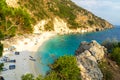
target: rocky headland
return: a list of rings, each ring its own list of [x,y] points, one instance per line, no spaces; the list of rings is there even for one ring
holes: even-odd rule
[[[80,69],[81,76],[82,80],[102,80],[103,78],[103,74],[98,66],[99,63],[104,57],[106,49],[104,46],[102,46],[94,40],[89,43],[87,42],[82,42],[80,45],[80,46],[76,51],[75,53],[76,55],[78,66]]]

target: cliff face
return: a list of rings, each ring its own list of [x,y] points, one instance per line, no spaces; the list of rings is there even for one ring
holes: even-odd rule
[[[90,12],[80,7],[75,4],[70,0],[32,0],[25,0],[27,1],[21,0],[1,0],[0,3],[1,16],[0,17],[1,22],[0,27],[1,27],[0,30],[7,35],[15,35],[16,33],[18,34],[29,33],[33,32],[34,33],[40,33],[46,31],[54,31],[61,34],[62,33],[80,32],[84,32],[97,31],[102,30],[106,28],[111,28],[112,26],[112,25],[103,19],[100,18],[96,16]]]
[[[79,48],[77,49],[75,54],[76,54],[78,66],[79,67],[81,71],[80,71],[82,79],[83,80],[102,80],[103,79],[103,75],[101,71],[98,66],[98,64],[104,57],[105,52],[105,48],[99,44],[95,41],[93,41],[89,43],[85,42],[82,42]]]

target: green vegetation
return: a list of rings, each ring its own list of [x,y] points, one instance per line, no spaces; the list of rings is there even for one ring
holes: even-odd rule
[[[18,8],[16,8],[8,7],[5,1],[6,0],[0,0],[0,30],[3,34],[4,33],[5,36],[9,36],[9,37],[13,36],[17,33],[22,33],[26,32],[27,33],[31,33],[32,32],[32,28],[31,24],[32,20],[31,20],[30,16],[25,9],[20,7]]]
[[[119,74],[120,64],[120,42],[119,42],[115,39],[109,40],[111,39],[106,39],[108,40],[105,40],[102,44],[107,48],[108,52],[106,56],[106,61],[104,61],[100,63],[100,67],[104,75],[104,77],[105,79],[103,80],[116,80],[119,75],[116,74]]]
[[[34,80],[33,76],[34,77],[32,74],[27,74],[25,76],[24,74],[21,78],[23,79],[21,80]]]
[[[3,48],[3,43],[2,45],[0,41],[0,58],[2,56]]]
[[[45,9],[47,9],[45,4],[43,0],[34,0],[36,1],[32,0],[23,1],[25,0],[19,0],[19,4],[23,7],[27,9],[31,12],[32,16],[32,17],[35,21],[35,22],[39,21],[43,19],[49,18],[48,13],[49,12]]]
[[[3,69],[4,64],[2,63],[0,63],[0,73]]]
[[[77,6],[74,5],[73,2],[65,0],[55,0],[53,1],[57,4],[53,6],[57,8],[57,9],[56,11],[53,7],[49,9],[53,12],[53,13],[61,18],[66,19],[68,20],[66,21],[70,24],[69,28],[75,29],[79,27],[78,24],[78,22],[77,24],[75,20],[76,18],[76,12],[73,10],[75,10]]]
[[[53,31],[54,30],[54,26],[52,21],[49,21],[44,27],[45,30],[48,31]]]
[[[3,48],[3,44],[1,44],[1,40],[4,39],[4,36],[2,32],[0,30],[0,58],[2,56]]]
[[[62,18],[66,18],[70,24],[76,23],[74,22],[76,21],[74,21],[76,17],[76,15],[74,13],[72,8],[68,6],[66,6],[67,2],[66,3],[64,2],[58,2],[57,5],[58,3],[59,12],[56,12],[56,14],[60,16]],[[74,26],[74,27],[75,27],[76,26]],[[73,26],[73,25],[72,25],[72,26]]]
[[[43,76],[39,75],[38,77],[34,78],[33,74],[28,73],[24,75],[20,78],[23,80],[46,80],[48,79],[44,79]],[[51,80],[50,78],[49,80]]]
[[[3,43],[2,45],[0,41],[0,58],[2,56],[3,48]],[[0,63],[0,73],[3,69],[4,64],[2,63]]]
[[[116,62],[120,67],[120,42],[119,42],[115,39],[112,40],[108,39],[106,40],[101,44],[107,48],[108,52],[110,52],[110,58],[115,61],[116,61]]]
[[[63,19],[67,24],[70,29],[74,29],[82,27],[89,26],[91,27],[95,25],[96,26],[105,27],[106,25],[105,20],[101,19],[100,18],[95,16],[91,13],[84,9],[80,7],[75,4],[70,0],[45,0],[47,1],[41,0],[29,0],[23,1],[25,0],[19,0],[18,3],[19,7],[15,8],[7,6],[5,0],[0,0],[0,30],[4,35],[5,37],[3,38],[8,38],[16,35],[17,34],[32,33],[33,29],[32,25],[33,27],[37,22],[42,20],[51,19],[48,24],[45,25],[45,29],[46,31],[50,31],[54,30],[53,25],[53,19],[56,17]],[[85,19],[80,18],[80,16],[85,16]]]
[[[90,20],[88,20],[88,23],[90,26],[94,24],[94,21]]]
[[[113,78],[112,74],[113,74],[110,69],[108,64],[107,64],[106,60],[104,61],[102,61],[98,64],[100,69],[101,69],[102,72],[104,77],[103,76],[103,80],[113,80]]]
[[[0,40],[4,39],[4,35],[0,30]]]
[[[116,61],[116,62],[120,67],[120,47],[115,47],[117,48],[113,48],[111,55],[112,60]]]
[[[31,13],[33,16],[33,18],[35,21],[36,22],[43,19],[49,18],[53,18],[53,16],[58,16],[68,22],[71,26],[71,28],[77,28],[78,26],[79,25],[75,22],[76,14],[74,14],[74,12],[75,6],[71,7],[68,5],[66,4],[74,4],[70,1],[62,0],[64,1],[58,0],[52,0],[44,2],[43,0],[39,0],[33,1],[34,0],[29,1],[19,0],[19,4],[23,7],[24,7],[30,11],[31,11]],[[50,26],[46,26],[50,28],[47,30],[53,30],[52,26],[48,25]],[[52,23],[54,22],[52,21],[51,21]]]
[[[116,74],[119,74],[120,62],[120,42],[118,42],[118,40],[114,38],[115,39],[108,39],[104,41],[103,41],[102,45],[106,47],[108,52],[107,53],[105,57],[105,60],[101,62],[100,62],[99,66],[102,71],[102,72],[104,76],[104,80],[115,80],[118,78],[115,76],[120,76]]]
[[[22,75],[22,80],[29,80],[27,79],[32,80],[81,80],[80,75],[80,71],[77,65],[76,58],[73,56],[63,56],[61,57],[56,60],[55,61],[54,63],[50,65],[51,70],[50,70],[44,78],[40,75],[40,77],[39,75],[36,79],[32,79],[34,78],[31,74],[27,74],[23,76]]]
[[[63,56],[61,57],[55,61],[51,66],[50,64],[51,71],[48,73],[51,73],[46,76],[51,76],[51,74],[55,73],[54,77],[55,76],[57,76],[58,80],[80,80],[80,71],[77,65],[77,62],[75,57],[73,56]]]
[[[118,42],[118,40],[114,38],[112,39],[108,39],[110,38],[106,39],[106,40],[102,42],[102,44],[106,49],[107,47],[108,52],[111,53],[113,48],[115,48],[119,46],[120,46],[120,42]]]
[[[3,50],[3,44],[1,44],[1,40],[4,39],[4,36],[0,30],[0,58],[2,56]],[[0,63],[0,73],[3,69],[4,64],[2,63]]]

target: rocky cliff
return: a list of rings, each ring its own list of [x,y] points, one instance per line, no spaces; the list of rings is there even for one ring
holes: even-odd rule
[[[25,0],[27,1],[21,0],[0,0],[0,31],[5,34],[3,35],[13,36],[17,34],[30,33],[41,33],[47,31],[54,31],[57,33],[63,34],[65,33],[80,32],[78,33],[86,32],[103,30],[104,29],[113,27],[112,24],[101,18],[96,16],[90,12],[78,6],[70,0],[32,0]]]
[[[101,80],[103,79],[103,75],[101,71],[98,66],[98,63],[104,58],[105,52],[106,49],[95,41],[93,39],[93,41],[89,43],[85,42],[83,42],[81,43],[79,48],[77,49],[75,54],[76,54],[78,66],[79,67],[81,71],[80,71],[82,79],[83,80]]]

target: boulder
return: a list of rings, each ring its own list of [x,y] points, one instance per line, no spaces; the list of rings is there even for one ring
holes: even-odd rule
[[[79,47],[76,51],[75,55],[76,53],[76,55],[78,67],[80,68],[80,72],[81,74],[82,80],[102,80],[103,76],[102,72],[101,71],[98,66],[98,62],[102,60],[104,57],[105,52],[104,50],[106,49],[94,40],[89,43],[87,42],[82,42]]]

